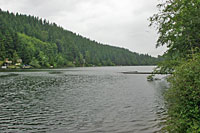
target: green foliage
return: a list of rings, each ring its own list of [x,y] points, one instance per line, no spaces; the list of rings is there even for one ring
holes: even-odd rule
[[[57,66],[61,66],[59,67],[64,66],[65,62],[64,58],[59,54],[55,56],[57,57],[56,58]]]
[[[54,49],[55,48],[55,44],[45,43],[47,42],[42,42],[41,40],[31,37],[28,36],[24,34],[18,33],[18,37],[21,45],[19,47],[21,48],[18,51],[18,52],[22,59],[25,64],[36,64],[33,66],[38,67],[42,66],[45,67],[50,67],[50,62],[52,66],[53,65],[56,57],[56,53]]]
[[[67,62],[67,67],[75,67],[75,65],[71,62]]]
[[[153,81],[155,79],[152,77],[156,76],[152,74],[147,77],[147,81]]]
[[[200,54],[195,54],[192,59],[186,60],[181,62],[179,66],[175,68],[174,74],[170,76],[169,81],[171,86],[166,95],[166,98],[168,102],[168,108],[169,118],[167,124],[166,130],[167,130],[171,132],[181,132],[179,133],[186,132],[190,133],[193,132],[200,132],[200,66]]]
[[[160,12],[156,14],[152,17],[150,19],[151,23],[150,25],[156,24],[158,30],[159,36],[159,38],[157,42],[157,47],[160,46],[165,45],[169,48],[167,52],[167,55],[173,59],[181,57],[185,57],[189,54],[191,54],[195,52],[193,51],[196,47],[200,47],[199,43],[200,41],[200,25],[199,27],[200,21],[200,1],[198,0],[168,0],[163,3],[158,5],[159,9],[160,7]],[[200,51],[195,51],[198,52]]]
[[[182,132],[195,133],[200,133],[200,53],[200,16],[200,0],[168,0],[163,3],[158,5],[160,9],[159,13],[150,18],[151,24],[149,25],[155,24],[158,28],[159,38],[157,42],[157,46],[167,45],[168,49],[164,56],[165,58],[164,62],[160,63],[158,67],[154,72],[168,73],[172,73],[169,80],[171,87],[166,93],[166,99],[168,102],[168,113],[169,117],[167,120],[167,127],[164,129],[170,132],[177,132],[184,133]]]
[[[13,65],[8,66],[9,69],[15,69],[20,67]]]
[[[174,72],[175,67],[179,65],[182,59],[183,58],[178,58],[180,59],[171,60],[167,60],[167,59],[159,63],[158,64],[155,70],[154,69],[154,73],[166,74],[170,74]]]
[[[17,62],[17,59],[19,59],[19,57],[16,51],[14,51],[12,60],[14,64],[15,63]]]
[[[34,67],[35,68],[40,68],[41,67],[38,60],[34,57],[33,57],[32,61],[31,59],[30,65]]]
[[[0,61],[0,66],[2,66],[4,62],[5,61]]]
[[[150,26],[155,25],[156,25],[159,35],[159,37],[157,41],[157,47],[165,45],[169,48],[168,49],[164,56],[165,57],[165,61],[164,62],[159,64],[158,67],[157,71],[159,71],[162,73],[170,73],[174,71],[174,66],[177,66],[182,59],[180,58],[190,58],[191,55],[200,52],[200,44],[199,46],[200,38],[200,5],[200,1],[194,0],[168,0],[158,5],[159,9],[160,9],[158,13],[153,15],[154,16],[150,18],[151,23]]]
[[[32,16],[28,16],[20,14],[15,14],[7,12],[0,10],[0,60],[7,58],[15,62],[17,58],[21,58],[24,64],[31,65],[31,63],[35,67],[48,67],[52,66],[56,67],[73,66],[93,66],[110,65],[108,66],[117,65],[153,65],[157,63],[159,59],[146,55],[142,54],[134,53],[126,49],[102,44],[91,40],[66,30],[58,26],[54,23],[49,23],[48,21]]]

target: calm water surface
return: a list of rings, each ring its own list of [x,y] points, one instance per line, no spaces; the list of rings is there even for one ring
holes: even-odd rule
[[[62,133],[141,133],[148,133],[159,132],[163,125],[161,124],[166,116],[166,111],[162,94],[166,87],[166,82],[164,79],[153,82],[147,82],[146,78],[148,75],[131,75],[119,73],[126,71],[151,71],[153,67],[105,67],[83,68],[58,69],[50,70],[43,70],[24,72],[0,72],[0,132],[11,132],[18,133],[39,132]]]

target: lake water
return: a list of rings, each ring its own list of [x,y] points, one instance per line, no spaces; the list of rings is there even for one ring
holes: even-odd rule
[[[152,71],[153,67],[141,66],[132,66],[130,67],[100,67],[78,68],[43,70],[36,70],[24,72],[0,72],[0,132],[9,132],[20,133],[37,132],[64,133],[146,133],[159,132],[163,125],[161,124],[166,116],[165,102],[162,95],[166,88],[166,81],[160,76],[162,79],[157,81],[149,82],[145,78],[149,75],[129,74],[120,73],[127,71]]]

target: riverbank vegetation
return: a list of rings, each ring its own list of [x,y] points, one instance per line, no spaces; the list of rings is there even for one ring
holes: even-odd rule
[[[164,56],[166,61],[160,63],[156,71],[159,71],[172,74],[169,78],[170,88],[166,93],[166,97],[169,116],[166,123],[168,125],[163,129],[169,132],[177,132],[181,133],[188,132],[188,133],[195,132],[200,132],[200,0],[176,0],[172,1],[168,0],[163,3],[158,5],[159,9],[159,13],[150,18],[151,24],[149,25],[156,25],[159,34],[159,38],[157,42],[157,47],[159,46],[166,45],[168,48]]]
[[[18,59],[21,59],[23,64],[27,66],[29,65],[35,68],[48,67],[62,67],[85,66],[102,66],[125,65],[155,65],[160,59],[152,57],[147,54],[140,54],[132,52],[127,49],[105,45],[81,36],[77,34],[70,31],[66,30],[54,23],[50,23],[50,22],[44,19],[37,17],[28,15],[24,15],[17,13],[16,14],[0,10],[0,61],[4,63],[6,59],[13,62],[10,64],[12,65],[16,64]]]

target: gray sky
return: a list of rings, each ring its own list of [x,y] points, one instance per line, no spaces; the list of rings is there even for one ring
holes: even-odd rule
[[[0,0],[0,8],[3,10],[8,10],[12,12],[19,12],[19,13],[37,16],[44,18],[61,26],[65,29],[78,33],[83,36],[102,43],[126,48],[134,52],[143,53],[147,53],[153,56],[157,56],[158,54],[162,54],[166,49],[165,47],[155,48],[155,44],[157,39],[157,35],[155,29],[148,27],[149,22],[148,19],[149,17],[158,12],[156,6],[160,0]]]

